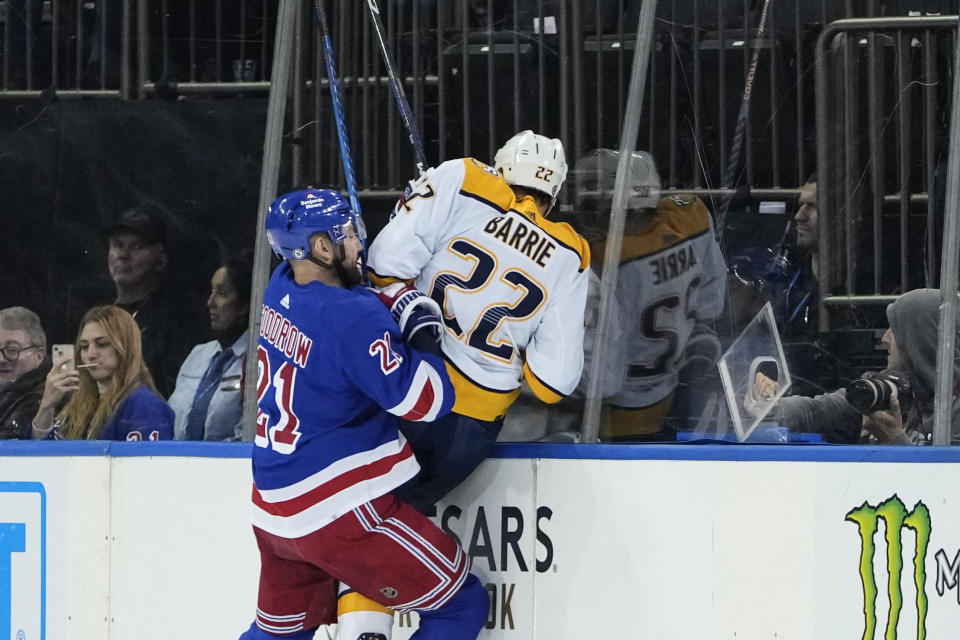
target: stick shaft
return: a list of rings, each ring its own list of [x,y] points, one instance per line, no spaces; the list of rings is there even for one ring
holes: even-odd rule
[[[760,45],[754,49],[751,61],[745,81],[744,93],[735,127],[734,139],[731,148],[726,174],[723,181],[723,187],[732,190],[724,198],[717,220],[716,232],[720,237],[722,234],[738,177],[745,131],[748,119],[753,84],[759,59]],[[768,10],[771,0],[765,0],[761,13],[756,39],[761,39],[765,31]],[[749,33],[746,32],[745,47],[749,42]]]
[[[336,73],[334,55],[326,15],[323,6],[323,0],[314,0],[315,9],[320,26],[322,38],[324,42],[324,56],[334,116],[349,199],[352,207],[357,214],[361,213],[357,192],[355,173],[353,166],[349,140],[347,131],[338,78]]]
[[[385,37],[379,9],[376,0],[367,0],[367,5],[378,43],[384,62],[386,70],[402,121],[408,133],[408,138],[414,150],[418,174],[422,175],[426,170],[427,164],[421,137],[410,106],[401,83],[396,75]]]

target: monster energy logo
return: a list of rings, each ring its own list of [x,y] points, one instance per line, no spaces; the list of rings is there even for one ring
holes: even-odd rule
[[[925,561],[931,530],[930,514],[926,505],[918,501],[912,511],[907,511],[899,496],[895,495],[873,508],[867,502],[847,513],[845,519],[858,525],[861,542],[860,575],[863,587],[865,624],[863,640],[873,640],[877,624],[876,601],[878,593],[873,564],[875,549],[874,540],[880,518],[885,522],[887,585],[887,594],[889,610],[885,635],[885,640],[896,640],[897,628],[903,604],[901,577],[903,566],[902,553],[903,549],[902,532],[905,527],[915,532],[915,543],[913,559],[913,577],[916,594],[917,627],[916,640],[924,640],[926,632],[925,626],[928,603],[925,587],[926,578]]]

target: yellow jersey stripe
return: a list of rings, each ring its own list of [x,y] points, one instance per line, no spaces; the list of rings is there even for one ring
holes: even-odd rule
[[[661,199],[656,212],[651,220],[640,229],[626,232],[623,238],[620,263],[645,258],[702,235],[710,230],[710,214],[700,200],[694,196],[682,194],[669,198]],[[605,241],[599,241],[591,247],[597,256],[603,256],[605,252]],[[675,199],[683,200],[687,198],[690,202],[683,206],[678,205]]]
[[[586,240],[582,237],[567,223],[552,222],[542,216],[537,215],[535,222],[541,229],[563,246],[576,253],[580,259],[580,272],[589,267],[591,259],[591,250],[589,245]]]
[[[704,206],[682,207],[684,208],[660,206],[657,211],[656,218],[664,231],[671,231],[679,235],[696,235],[705,230],[709,227],[710,215]]]
[[[541,381],[533,372],[527,363],[524,363],[524,378],[530,388],[539,400],[548,404],[554,404],[562,400],[564,396]]]
[[[404,282],[409,284],[413,281],[407,281],[391,276],[382,276],[369,269],[367,272],[370,278],[371,282],[374,286],[382,288],[398,282]]]
[[[513,191],[498,173],[491,173],[492,168],[472,158],[464,158],[465,174],[460,190],[461,195],[481,201],[502,212],[512,209],[533,222],[544,232],[549,235],[560,244],[573,251],[580,257],[581,272],[590,265],[590,248],[586,241],[567,223],[552,222],[541,216],[531,195],[518,200]]]
[[[348,613],[369,611],[371,612],[382,613],[393,616],[392,610],[354,591],[349,591],[338,598],[338,617]]]
[[[601,440],[628,439],[632,437],[640,437],[658,432],[663,429],[666,419],[670,414],[673,404],[674,394],[670,393],[666,398],[649,406],[640,408],[627,408],[608,404],[603,408],[599,436]]]
[[[649,236],[638,236],[624,237],[621,254],[621,264],[633,261],[652,257],[657,254],[667,251],[680,244],[688,242],[705,233],[707,233],[708,229],[703,229],[698,233],[682,237],[669,244],[661,244],[660,240]],[[601,247],[599,255],[603,255],[606,247]]]
[[[464,176],[460,191],[467,195],[471,195],[489,203],[493,206],[502,210],[509,209],[515,200],[514,192],[494,169],[472,158],[465,158],[463,161],[465,168]]]
[[[519,387],[511,391],[495,391],[481,386],[469,379],[447,360],[446,366],[449,377],[454,387],[456,396],[452,412],[481,420],[492,421],[506,414],[508,408],[516,399],[520,391]]]

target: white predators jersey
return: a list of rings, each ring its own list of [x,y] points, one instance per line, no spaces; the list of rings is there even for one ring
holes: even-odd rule
[[[454,412],[486,421],[503,415],[517,395],[523,378],[542,401],[555,402],[576,389],[583,366],[584,307],[586,302],[590,256],[588,244],[567,224],[551,222],[539,214],[532,196],[519,201],[496,170],[472,158],[452,160],[431,169],[406,191],[384,229],[379,233],[370,247],[368,261],[374,283],[381,286],[396,280],[409,281],[436,300],[443,310],[445,329],[441,345],[457,395]]]
[[[710,214],[698,197],[688,194],[676,194],[661,199],[653,219],[638,230],[624,234],[616,293],[618,318],[629,325],[615,337],[605,359],[620,370],[621,382],[619,391],[606,399],[610,405],[627,408],[648,407],[666,398],[677,385],[685,347],[697,323],[716,319],[722,312],[725,294],[726,266],[714,233]],[[603,255],[604,246],[594,248],[598,259]]]

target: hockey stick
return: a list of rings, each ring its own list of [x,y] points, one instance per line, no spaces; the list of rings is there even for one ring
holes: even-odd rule
[[[751,62],[745,81],[744,95],[739,111],[725,177],[722,186],[730,190],[724,198],[717,220],[716,232],[718,239],[722,238],[728,212],[734,193],[733,189],[738,177],[737,174],[740,163],[745,131],[749,114],[750,100],[760,52],[759,46],[754,50]],[[767,14],[771,0],[765,0],[761,13],[756,39],[762,38],[765,30]],[[745,33],[746,38],[745,43],[749,44],[749,33]]]
[[[427,163],[421,137],[410,106],[402,86],[395,72],[385,38],[383,25],[380,16],[380,12],[376,0],[367,0],[367,4],[380,49],[383,57],[386,70],[397,105],[400,112],[401,119],[408,132],[408,138],[414,150],[418,175],[423,175],[427,167]]]
[[[357,194],[356,182],[349,142],[340,92],[339,82],[336,72],[332,44],[325,12],[322,4],[324,0],[313,0],[324,43],[324,55],[331,98],[348,194],[351,206],[358,216],[359,223],[362,228],[357,230],[365,245],[366,233],[361,217],[361,211]]]

